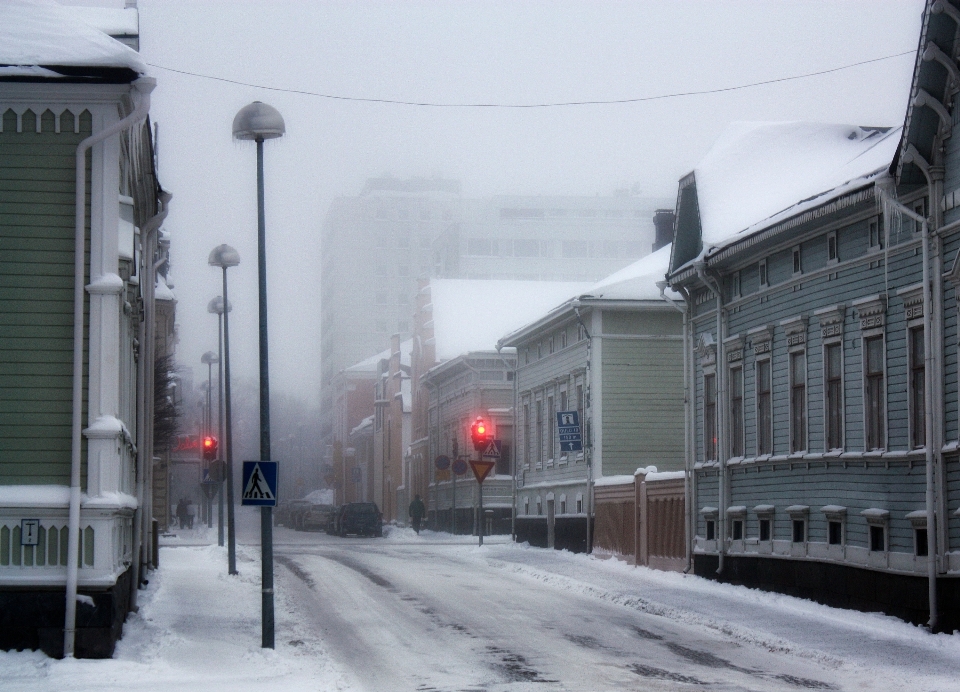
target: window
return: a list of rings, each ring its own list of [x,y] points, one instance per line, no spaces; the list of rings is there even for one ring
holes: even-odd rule
[[[536,512],[537,516],[541,516],[542,514],[542,501],[540,497],[538,495],[536,502]]]
[[[576,502],[576,510],[577,514],[582,514],[583,512],[583,501],[582,496],[578,496]]]
[[[542,341],[541,341],[537,343],[537,358],[540,359],[542,358],[543,349],[542,346]]]
[[[716,537],[715,526],[715,520],[706,520],[706,540],[714,541]]]
[[[880,219],[874,219],[869,222],[869,245],[871,249],[883,249],[884,245],[884,239],[880,229]]]
[[[916,448],[922,448],[926,445],[925,432],[925,367],[924,344],[924,330],[922,326],[909,329],[910,387],[910,425],[911,447]]]
[[[552,335],[549,339],[548,344],[548,350],[550,354],[553,354],[555,350],[555,340],[553,336]]]
[[[731,538],[734,540],[743,540],[743,519],[733,519],[731,526]]]
[[[867,450],[875,450],[884,448],[884,352],[882,336],[875,336],[864,339],[865,367],[865,406],[866,446]]]
[[[791,452],[800,452],[807,449],[806,423],[806,351],[798,351],[790,354],[791,418]]]
[[[767,261],[764,259],[759,261],[758,269],[759,283],[762,288],[768,286]]]
[[[927,529],[925,528],[914,528],[915,550],[915,555],[919,557],[924,557],[928,556]]]
[[[741,297],[742,293],[741,280],[741,273],[738,271],[733,273],[732,278],[732,285],[731,290],[733,298],[737,298]]]
[[[827,234],[827,257],[828,263],[838,262],[837,235],[835,231]]]
[[[886,550],[886,535],[885,527],[881,525],[870,525],[869,528],[870,552],[882,552]]]
[[[914,203],[914,212],[919,216],[926,219],[926,197]],[[914,230],[918,233],[922,231],[922,222],[917,220],[918,221],[914,221]]]
[[[799,246],[792,248],[792,258],[793,274],[798,274],[802,273],[801,255],[801,251]]]
[[[529,466],[530,461],[530,440],[532,436],[530,412],[530,408],[528,403],[524,403],[523,408],[523,429],[524,433],[523,448],[523,462]]]
[[[524,514],[526,515],[530,515],[530,501],[529,497],[525,497],[524,500]]]
[[[842,449],[843,445],[842,362],[842,343],[832,343],[824,346],[825,376],[825,400],[826,446],[828,451]]]
[[[772,442],[772,420],[771,361],[766,359],[756,361],[757,429],[757,455],[763,455],[772,454],[773,447]]]
[[[792,519],[792,542],[797,543],[803,543],[806,539],[806,521],[803,519]]]
[[[552,462],[555,457],[555,438],[556,440],[555,427],[556,420],[555,411],[555,401],[553,396],[549,396],[547,400],[548,421],[547,422],[548,435],[547,452],[548,461]]]
[[[543,402],[539,399],[536,403],[536,468],[541,470],[543,461]]]
[[[730,369],[730,454],[734,457],[742,457],[744,453],[743,410],[743,373],[742,366]]]
[[[578,324],[578,341],[582,341],[582,340],[586,339],[586,331],[583,325],[582,324]]]
[[[769,519],[759,519],[759,541],[771,541],[771,523]]]
[[[562,498],[560,501],[560,509],[559,513],[562,514],[566,514],[566,500]]]
[[[565,328],[564,330],[560,332],[560,349],[567,347],[567,332]]]
[[[828,522],[828,543],[831,545],[842,545],[843,529],[842,522],[833,520]]]
[[[703,426],[704,434],[704,460],[717,460],[717,443],[716,378],[715,374],[708,374],[703,377],[704,392],[703,396],[704,404],[703,414],[704,418]]]

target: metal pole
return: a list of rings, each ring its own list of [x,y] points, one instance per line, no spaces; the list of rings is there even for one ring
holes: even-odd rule
[[[236,567],[236,543],[234,505],[234,491],[231,396],[228,311],[223,314],[224,330],[224,339],[225,435],[224,439],[226,463],[227,509],[228,574],[233,575],[238,574]],[[228,305],[227,278],[227,266],[222,266],[222,284],[224,305]]]
[[[259,303],[260,407],[260,461],[271,461],[270,442],[269,379],[268,362],[267,305],[266,275],[263,152],[263,137],[257,137],[258,245]],[[275,648],[274,637],[273,556],[272,543],[272,508],[264,505],[261,509],[262,585],[262,648]]]
[[[222,445],[224,441],[223,411],[223,314],[218,314],[218,439]],[[218,485],[218,547],[224,547],[224,503],[223,480],[222,477]],[[224,313],[226,310],[226,303],[224,303]]]
[[[452,475],[452,534],[457,535],[456,509],[456,480],[457,474],[455,470],[451,467]]]
[[[479,509],[478,526],[479,546],[483,546],[484,528],[484,519],[485,521],[483,506],[483,501],[482,482],[478,482],[479,492]]]

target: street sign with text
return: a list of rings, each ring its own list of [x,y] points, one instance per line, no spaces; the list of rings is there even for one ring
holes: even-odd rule
[[[556,417],[561,451],[567,452],[576,451],[582,451],[583,447],[583,442],[580,421],[579,412],[575,410],[573,411],[560,411],[556,412]]]

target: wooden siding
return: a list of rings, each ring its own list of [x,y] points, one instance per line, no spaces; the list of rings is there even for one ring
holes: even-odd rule
[[[16,114],[9,110],[3,114],[3,130],[0,134],[0,484],[69,484],[71,440],[75,154],[76,146],[92,132],[90,113],[80,115],[80,133],[74,133],[73,116],[65,111],[60,133],[55,132],[54,114],[46,110],[41,117],[42,132],[36,132],[34,116],[24,113],[22,132],[17,132]],[[89,253],[89,202],[87,244]],[[86,375],[83,390],[86,409]]]
[[[605,476],[631,474],[638,468],[655,465],[660,471],[683,469],[683,375],[682,342],[677,338],[623,339],[608,337],[604,339],[602,371],[604,436],[603,441],[603,472]],[[678,312],[674,319],[679,322]]]
[[[745,520],[745,536],[756,538],[759,534],[758,519],[751,509],[758,505],[774,505],[772,540],[791,540],[792,518],[783,510],[792,505],[808,505],[809,509],[807,532],[809,542],[827,543],[827,518],[820,510],[824,505],[846,506],[846,545],[868,547],[869,529],[860,511],[871,508],[889,510],[889,546],[892,551],[913,553],[914,547],[913,529],[905,514],[924,508],[925,468],[921,459],[911,464],[905,461],[895,462],[844,463],[838,460],[827,462],[803,462],[734,466],[730,467],[731,487],[730,506],[746,506],[748,511]]]

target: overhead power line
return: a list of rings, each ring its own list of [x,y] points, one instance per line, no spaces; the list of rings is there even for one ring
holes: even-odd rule
[[[680,92],[650,96],[619,99],[529,103],[464,102],[460,103],[446,103],[426,101],[410,101],[395,99],[355,97],[294,89],[268,86],[172,68],[152,63],[147,64],[158,69],[194,77],[271,91],[298,94],[333,100],[368,103],[438,108],[493,108],[516,109],[546,108],[626,104],[662,100],[674,98],[723,93],[773,84],[810,78],[838,72],[861,66],[915,54],[914,49],[895,54],[871,59],[823,70],[728,87]]]

